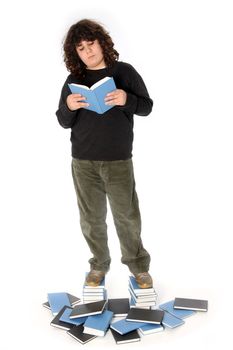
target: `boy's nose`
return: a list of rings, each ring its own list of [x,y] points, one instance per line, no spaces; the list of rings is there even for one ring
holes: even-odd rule
[[[90,47],[86,47],[86,53],[87,53],[91,52],[91,48]]]

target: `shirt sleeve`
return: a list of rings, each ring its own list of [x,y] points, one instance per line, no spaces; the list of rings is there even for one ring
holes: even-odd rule
[[[58,111],[57,109],[56,114],[59,124],[64,128],[72,128],[72,127],[76,121],[79,110],[71,111],[68,107],[66,103],[67,96],[70,94],[71,94],[71,92],[68,87],[69,77],[68,77],[65,82],[62,89],[60,98],[59,102]]]
[[[120,106],[120,109],[130,114],[135,114],[141,116],[146,116],[150,114],[152,110],[153,105],[153,101],[150,97],[144,82],[142,78],[136,70],[130,64],[129,67],[126,81],[125,90],[127,94],[126,104],[124,106]]]

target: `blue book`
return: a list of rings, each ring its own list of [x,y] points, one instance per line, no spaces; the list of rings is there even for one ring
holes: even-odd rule
[[[84,108],[93,111],[99,114],[102,114],[113,107],[113,105],[106,105],[104,99],[108,93],[113,91],[116,90],[116,86],[113,78],[111,77],[106,77],[93,84],[90,88],[84,85],[72,83],[68,85],[72,93],[79,94],[80,94],[85,97],[86,97],[86,100],[81,102],[84,102],[89,103],[89,106]]]
[[[84,333],[85,333],[98,336],[104,336],[111,322],[113,316],[113,312],[109,311],[110,310],[106,310],[101,314],[97,315],[88,317],[84,324]]]
[[[168,312],[174,316],[179,318],[182,319],[193,315],[197,312],[190,310],[182,310],[174,309],[174,300],[172,300],[165,303],[159,305],[159,308],[163,310]]]
[[[54,316],[58,314],[61,309],[65,306],[71,306],[70,300],[67,294],[68,293],[62,292],[58,293],[48,293],[48,300],[50,307],[51,311]]]
[[[171,314],[165,311],[164,314],[164,316],[162,322],[163,326],[170,328],[174,328],[182,325],[186,322],[185,321],[179,318],[178,318]]]
[[[164,330],[164,327],[160,324],[147,324],[139,328],[139,331],[143,334],[141,335],[145,335],[159,332]]]
[[[120,334],[123,335],[140,328],[146,325],[146,323],[142,322],[135,322],[131,321],[129,322],[124,319],[113,323],[110,326],[110,328],[114,330]]]
[[[67,307],[64,311],[60,318],[59,319],[60,321],[68,323],[68,324],[72,324],[77,326],[83,324],[87,319],[87,315],[86,317],[82,317],[74,319],[70,319],[70,317],[69,317],[71,313],[72,309]]]

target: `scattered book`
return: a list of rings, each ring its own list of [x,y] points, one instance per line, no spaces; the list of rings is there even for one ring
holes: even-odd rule
[[[107,308],[109,310],[113,312],[114,316],[115,317],[126,316],[128,313],[130,309],[129,300],[128,298],[122,298],[118,299],[108,299]]]
[[[143,326],[147,324],[143,322],[129,322],[125,320],[127,319],[123,319],[118,321],[117,321],[111,324],[110,327],[112,329],[113,329],[120,334],[123,335],[133,331],[134,330],[138,329]]]
[[[70,318],[76,318],[80,317],[89,316],[102,313],[105,307],[107,302],[106,300],[104,300],[100,301],[91,303],[83,304],[77,306],[73,308],[72,312],[71,310]]]
[[[159,309],[161,309],[168,312],[174,316],[179,318],[182,319],[193,315],[197,312],[190,310],[184,310],[174,309],[174,300],[172,300],[167,302],[166,302],[159,305]]]
[[[67,294],[68,293],[62,292],[58,293],[48,293],[48,300],[50,307],[51,311],[54,316],[58,314],[61,309],[65,306],[71,306],[70,300]]]
[[[126,334],[122,335],[117,332],[113,329],[111,327],[111,331],[117,345],[118,344],[123,344],[132,342],[136,342],[141,340],[140,336],[138,334],[137,330],[135,330]]]
[[[71,320],[70,315],[73,309],[67,307],[61,316],[59,320],[67,323],[70,324],[77,325],[75,326],[83,324],[87,320],[87,316],[85,317],[81,317],[72,319]]]
[[[84,328],[83,325],[78,325],[80,326],[75,326],[71,328],[71,329],[67,331],[67,335],[68,334],[78,341],[82,344],[86,344],[88,342],[92,340],[97,337],[95,335],[91,335],[89,334],[83,333]]]
[[[145,324],[145,325],[139,328],[140,333],[143,335],[147,335],[149,334],[156,333],[160,332],[164,330],[164,328],[162,324]]]
[[[111,322],[113,316],[113,312],[109,311],[110,310],[105,310],[102,314],[91,316],[88,317],[84,324],[84,333],[86,333],[98,336],[104,336]]]
[[[162,322],[163,326],[170,328],[174,328],[182,325],[186,322],[184,320],[180,319],[165,311],[164,314],[164,318],[163,316]]]
[[[48,301],[43,303],[42,302],[42,306],[50,310],[51,310],[51,308],[49,302]]]
[[[164,311],[160,310],[146,310],[138,308],[131,308],[126,318],[127,321],[141,322],[157,324],[161,324],[164,315]]]
[[[81,299],[75,296],[68,293],[67,294],[70,301],[71,306],[73,307],[77,305],[77,304],[81,302]],[[43,303],[42,302],[43,307],[47,308],[51,310],[51,308],[49,303],[48,301]]]
[[[97,114],[102,114],[107,111],[113,107],[113,105],[106,105],[104,99],[108,93],[113,91],[116,90],[116,86],[113,78],[111,77],[106,77],[93,84],[90,88],[84,85],[72,83],[68,85],[72,93],[79,94],[80,94],[86,98],[87,99],[83,102],[89,103],[89,106],[84,108],[93,111],[99,113]]]
[[[64,306],[54,318],[50,323],[51,326],[65,330],[68,330],[72,328],[74,326],[71,324],[60,320],[60,318],[64,312],[67,308],[70,309],[71,309],[70,307],[66,306]]]
[[[174,304],[174,308],[177,309],[182,309],[198,311],[207,311],[208,309],[208,301],[206,300],[191,299],[183,298],[175,298]]]

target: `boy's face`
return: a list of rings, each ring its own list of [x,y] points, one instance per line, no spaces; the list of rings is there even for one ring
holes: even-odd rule
[[[99,69],[105,67],[104,57],[102,51],[102,49],[98,41],[98,40],[91,41],[87,41],[83,40],[76,47],[76,51],[79,57],[89,70],[90,69]]]

